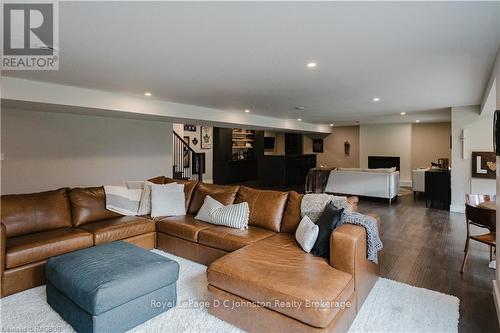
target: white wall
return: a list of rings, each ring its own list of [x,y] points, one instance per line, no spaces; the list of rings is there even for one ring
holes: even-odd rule
[[[173,130],[182,137],[186,136],[190,136],[190,146],[195,152],[200,153],[205,153],[205,173],[203,176],[203,182],[209,183],[213,183],[213,144],[211,149],[201,149],[201,126],[196,125],[196,131],[193,132],[189,131],[184,131],[184,124],[173,123]],[[198,141],[196,145],[191,140],[196,137]]]
[[[495,110],[500,109],[500,48],[498,48],[496,56],[495,61],[492,68],[491,74],[486,87],[481,105],[480,114],[493,113]]]
[[[496,110],[500,110],[500,47],[498,48],[496,57],[495,64],[493,68],[491,77],[490,81],[493,82],[491,90],[496,89],[496,91],[491,93],[495,95],[496,99]],[[497,310],[497,315],[500,319],[500,292],[499,288],[500,278],[500,251],[497,251],[496,256],[496,279],[494,282],[494,297],[495,303]],[[500,168],[497,168],[497,172],[496,189],[498,193],[500,190]],[[496,227],[500,229],[500,214],[497,214]],[[497,200],[497,211],[500,211],[500,200]],[[488,89],[484,95],[489,95]]]
[[[442,123],[416,123],[412,124],[412,171],[420,167],[427,167],[431,166],[431,162],[435,162],[442,158],[447,158],[451,163],[451,149],[450,145],[451,135],[451,122],[446,122]]]
[[[108,184],[122,184],[128,180],[142,180],[159,175],[171,175],[172,169],[171,159],[172,133],[172,124],[166,122],[125,119],[32,111],[1,108],[1,150],[5,157],[1,164],[1,194],[14,193],[23,193],[54,189],[59,187],[94,186]]]
[[[400,178],[402,186],[411,186],[411,168],[412,158],[411,154],[412,124],[379,124],[375,125],[360,125],[360,168],[368,168],[368,156],[391,156],[400,157],[400,170],[401,168]]]
[[[153,97],[148,98],[141,94],[137,96],[57,84],[9,77],[1,77],[2,98],[18,108],[27,103],[43,108],[48,104],[52,110],[57,107],[65,112],[82,112],[86,114],[93,112],[112,114],[123,117],[159,118],[164,121],[175,123],[197,123],[201,125],[228,127],[245,127],[255,129],[280,129],[284,131],[293,131],[317,133],[331,133],[331,128],[326,124],[317,124],[298,121],[294,118],[282,118],[259,115],[255,113],[235,112],[235,110],[224,110],[158,100]]]
[[[359,149],[360,131],[359,126],[341,126],[337,127],[334,127],[332,133],[323,139],[323,153],[315,153],[317,156],[317,165],[327,167],[349,167],[356,168],[360,167],[360,153]],[[304,134],[304,153],[310,154],[313,153],[312,145],[313,139]],[[350,146],[350,152],[348,156],[345,155],[345,142],[349,142]]]
[[[479,115],[480,108],[475,106],[469,107],[456,107],[452,108],[452,160],[451,183],[452,196],[451,211],[460,212],[464,211],[465,193],[484,194],[496,194],[496,184],[495,180],[472,178],[471,173],[472,164],[471,155],[473,151],[493,151],[493,115],[489,114]],[[465,152],[467,159],[463,159],[461,133],[463,129],[467,129],[466,144]]]

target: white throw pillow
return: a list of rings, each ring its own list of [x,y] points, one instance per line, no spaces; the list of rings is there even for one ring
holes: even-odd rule
[[[240,229],[248,229],[249,215],[249,206],[247,202],[242,202],[242,203],[225,206],[217,208],[213,208],[210,212],[210,215],[212,219],[212,224],[220,225],[233,228]]]
[[[151,214],[151,186],[156,184],[148,181],[144,181],[143,183],[141,199],[139,204],[138,215],[147,215]]]
[[[312,249],[317,239],[319,232],[319,227],[311,221],[311,220],[308,216],[304,216],[298,226],[296,230],[295,236],[297,241],[305,252],[309,253]]]
[[[178,216],[186,214],[184,188],[184,184],[169,183],[171,184],[160,185],[154,184],[151,185],[151,217],[168,216]]]
[[[145,181],[126,181],[126,185],[128,189],[143,189]]]
[[[106,209],[123,215],[129,216],[133,216],[137,215],[142,191],[141,189],[129,189],[125,186],[121,186],[105,185],[104,188],[106,200]]]
[[[215,208],[219,208],[224,207],[224,205],[211,197],[207,195],[204,200],[204,202],[197,214],[194,218],[198,220],[205,221],[203,222],[213,223],[213,220],[210,214],[211,210]]]

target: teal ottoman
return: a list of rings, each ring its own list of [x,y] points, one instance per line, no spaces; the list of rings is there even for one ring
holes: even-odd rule
[[[178,263],[165,257],[121,241],[118,241],[81,250],[50,258],[46,266],[46,282],[47,301],[52,308],[78,332],[124,332],[162,313],[175,306],[176,302],[176,284],[179,273],[179,267]]]

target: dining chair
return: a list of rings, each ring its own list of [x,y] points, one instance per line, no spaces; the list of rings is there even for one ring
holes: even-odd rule
[[[468,255],[468,253],[470,240],[478,241],[489,246],[490,250],[490,262],[493,258],[493,251],[496,250],[496,236],[495,232],[496,224],[496,210],[481,207],[481,204],[487,201],[495,202],[497,196],[493,195],[480,195],[466,194],[465,214],[466,218],[467,236],[464,251],[465,252],[461,270],[463,274]],[[487,229],[490,231],[484,234],[472,235],[470,231],[470,225],[474,225],[481,228]]]

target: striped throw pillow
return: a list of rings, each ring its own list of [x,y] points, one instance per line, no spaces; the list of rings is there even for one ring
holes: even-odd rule
[[[248,229],[249,215],[249,206],[247,202],[242,202],[244,203],[235,204],[222,207],[216,208],[211,209],[210,214],[212,219],[211,223],[228,227],[239,229]]]

